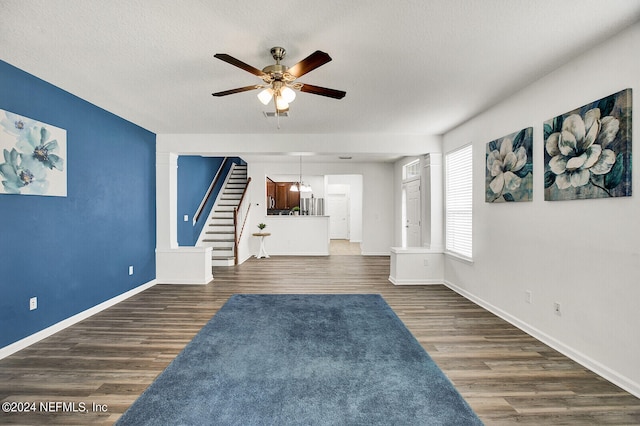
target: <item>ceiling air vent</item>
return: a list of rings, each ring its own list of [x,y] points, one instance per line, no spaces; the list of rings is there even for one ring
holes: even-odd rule
[[[274,112],[263,112],[264,116],[267,118],[271,118],[276,117],[276,113]],[[284,112],[280,112],[279,115],[278,113],[279,117],[287,117],[289,116],[288,111]]]

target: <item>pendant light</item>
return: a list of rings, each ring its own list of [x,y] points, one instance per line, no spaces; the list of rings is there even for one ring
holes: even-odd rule
[[[290,190],[290,191],[295,192],[312,192],[312,189],[310,185],[305,185],[303,181],[302,180],[302,156],[300,156],[300,171],[299,180],[295,185],[291,185]]]

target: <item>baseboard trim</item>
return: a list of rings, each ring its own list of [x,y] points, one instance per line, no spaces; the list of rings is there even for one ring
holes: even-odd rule
[[[443,285],[443,279],[397,279],[391,276],[387,279],[394,285]]]
[[[549,346],[571,359],[635,396],[640,399],[640,383],[635,382],[575,349],[559,341],[553,337],[524,322],[499,308],[475,296],[447,280],[445,280],[444,285],[469,300],[487,310]]]
[[[331,254],[328,252],[301,252],[303,253],[297,252],[293,252],[291,253],[269,253],[270,258],[271,257],[284,256],[319,256],[317,257],[324,256],[328,256]]]
[[[0,349],[0,359],[4,358],[26,348],[31,345],[71,326],[79,322],[137,294],[152,287],[157,284],[155,279],[146,283],[95,306],[72,316],[11,344]]]
[[[163,279],[158,283],[164,284],[179,285],[207,285],[213,281],[214,279],[213,275],[206,277],[202,280],[198,279],[183,279],[179,278]],[[213,265],[212,268],[213,270]]]

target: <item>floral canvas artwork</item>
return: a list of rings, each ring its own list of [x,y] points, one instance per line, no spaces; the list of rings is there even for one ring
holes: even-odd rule
[[[632,89],[626,89],[544,122],[545,162],[544,186],[545,190],[545,199],[549,201],[632,196]]]
[[[47,196],[67,196],[67,179],[65,166],[66,150],[66,130],[6,111],[0,109],[0,150],[3,154],[0,158],[0,194],[42,195]]]
[[[532,154],[533,136],[533,128],[529,127],[499,139],[489,142],[486,149],[486,158],[485,201],[490,203],[503,202],[531,201],[533,189],[533,158]]]

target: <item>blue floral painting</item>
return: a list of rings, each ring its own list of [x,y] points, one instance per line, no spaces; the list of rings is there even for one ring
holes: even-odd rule
[[[2,153],[0,160],[0,194],[42,195],[49,196],[67,196],[67,179],[65,167],[66,149],[66,130],[17,115],[8,111],[0,110],[0,149]]]
[[[499,139],[489,142],[486,149],[486,158],[485,201],[490,203],[501,202],[508,202],[531,201],[533,190],[533,157],[532,153],[533,137],[533,128],[529,127]]]
[[[545,158],[545,199],[549,201],[632,196],[632,89],[626,89],[544,122]]]

